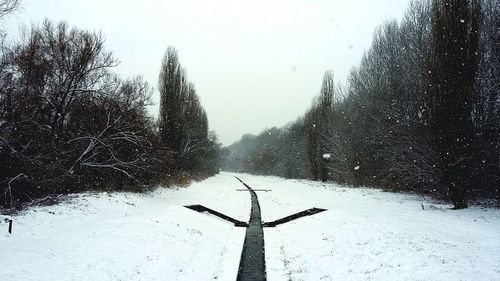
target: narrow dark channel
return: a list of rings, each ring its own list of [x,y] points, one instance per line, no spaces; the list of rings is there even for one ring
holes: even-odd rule
[[[266,274],[265,260],[264,239],[263,226],[262,226],[260,206],[255,191],[240,179],[236,177],[249,191],[251,195],[251,213],[248,227],[246,233],[237,277],[237,281],[261,281],[267,279]]]

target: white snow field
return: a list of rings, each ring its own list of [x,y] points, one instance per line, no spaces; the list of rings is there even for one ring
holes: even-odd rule
[[[235,280],[246,230],[214,216],[198,213],[182,206],[193,204],[201,204],[239,220],[247,221],[250,213],[250,196],[247,191],[235,191],[244,188],[233,176],[239,177],[254,189],[271,189],[271,192],[258,192],[263,221],[271,221],[312,207],[325,208],[329,211],[302,218],[271,228],[264,228],[267,280],[500,280],[500,210],[475,207],[457,211],[414,195],[387,193],[375,189],[343,187],[339,185],[241,174],[222,173],[186,188],[169,189],[161,188],[146,194],[124,193],[85,193],[71,196],[59,205],[33,208],[13,217],[13,233],[8,235],[6,223],[0,223],[0,280],[194,280]]]

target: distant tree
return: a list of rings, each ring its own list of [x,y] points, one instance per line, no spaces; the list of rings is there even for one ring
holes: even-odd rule
[[[163,144],[171,149],[175,152],[174,160],[178,169],[189,171],[214,173],[218,171],[220,163],[219,159],[220,147],[214,132],[209,136],[207,115],[201,104],[193,83],[188,82],[186,76],[186,71],[181,67],[176,49],[173,47],[168,47],[162,63],[159,78],[160,102],[159,123],[159,134]],[[215,168],[210,165],[217,165]]]
[[[197,169],[203,172],[208,175],[212,175],[218,173],[222,166],[222,147],[215,132],[209,130],[208,134],[207,143],[203,147],[198,154],[198,158],[196,161],[198,167]]]
[[[181,132],[182,136],[181,145],[181,149],[179,153],[180,164],[183,169],[193,169],[201,162],[204,154],[202,150],[206,149],[209,144],[208,133],[208,122],[207,115],[200,103],[193,84],[189,82],[186,89],[187,90],[183,91],[181,106]]]
[[[474,88],[479,59],[478,52],[481,18],[481,2],[477,0],[435,0],[433,4],[433,24],[432,29],[433,35],[431,57],[429,66],[430,80],[427,99],[431,109],[429,122],[434,138],[434,144],[438,159],[438,168],[442,173],[441,184],[447,186],[449,197],[456,209],[467,208],[467,193],[469,189],[472,167],[472,149],[474,134],[474,127],[472,115],[475,93]]]
[[[324,75],[320,94],[310,110],[306,115],[306,124],[308,131],[307,138],[308,142],[307,147],[307,151],[313,179],[325,181],[328,179],[328,172],[325,160],[322,156],[328,152],[328,142],[325,137],[331,127],[331,123],[334,100],[334,89],[333,72],[327,71]]]
[[[307,152],[310,174],[313,180],[320,180],[321,176],[320,171],[321,171],[320,150],[320,141],[321,137],[320,132],[317,128],[318,125],[316,123],[319,118],[319,112],[314,104],[313,107],[306,113],[305,118],[305,124],[307,132],[306,138],[307,138]]]
[[[281,166],[281,173],[279,175],[288,178],[311,178],[307,152],[307,146],[306,129],[304,125],[304,118],[299,118],[299,119],[285,127],[280,143],[280,158],[282,159]]]
[[[371,46],[365,53],[359,65],[351,71],[346,84],[334,88],[329,75],[325,75],[321,93],[302,117],[281,129],[279,138],[264,141],[266,131],[257,136],[246,136],[228,148],[229,169],[237,166],[237,171],[260,173],[259,168],[266,167],[266,172],[287,177],[306,177],[318,180],[328,179],[356,186],[364,185],[380,187],[386,190],[402,190],[451,199],[457,208],[465,206],[466,189],[471,196],[486,198],[499,197],[500,171],[500,97],[498,72],[500,4],[496,1],[450,1],[415,0],[410,3],[401,23],[391,19],[376,29]],[[273,162],[273,167],[266,166],[259,161],[265,158]],[[327,152],[330,157],[326,162],[322,157]]]
[[[186,91],[187,84],[185,80],[185,72],[180,64],[177,51],[174,47],[168,47],[162,62],[159,78],[160,104],[159,119],[159,128],[160,136],[164,144],[179,154],[182,148],[182,99],[184,91]]]

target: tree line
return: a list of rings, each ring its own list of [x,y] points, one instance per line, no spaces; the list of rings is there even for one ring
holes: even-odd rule
[[[20,42],[3,42],[1,47],[0,70],[0,207],[19,207],[24,203],[32,203],[49,198],[57,194],[77,192],[92,189],[119,190],[143,190],[149,186],[169,182],[174,179],[211,175],[219,171],[219,154],[220,146],[214,133],[208,131],[207,116],[200,103],[193,84],[187,82],[185,71],[180,65],[175,48],[168,48],[159,74],[159,87],[161,103],[158,121],[148,113],[148,106],[152,105],[151,97],[153,89],[141,76],[122,78],[113,72],[113,68],[118,65],[117,59],[105,48],[103,35],[98,32],[91,32],[69,27],[65,22],[56,24],[46,20],[41,24],[32,26],[30,30],[24,33]],[[13,3],[17,5],[18,1],[2,1],[0,5],[1,9]]]
[[[174,47],[168,47],[162,63],[159,79],[160,101],[160,108],[158,124],[160,140],[175,152],[173,156],[174,165],[183,171],[203,171],[209,175],[217,173],[220,167],[220,154],[221,146],[214,131],[209,131],[207,115],[198,98],[194,84],[188,81],[185,69],[180,64],[177,51]]]
[[[330,71],[325,73],[319,95],[304,115],[285,127],[268,129],[257,136],[246,135],[238,142],[224,149],[224,169],[243,172],[327,181],[330,180],[355,186],[373,186],[387,190],[417,192],[448,200],[457,208],[465,208],[471,199],[499,199],[500,177],[500,49],[498,42],[500,35],[500,4],[496,1],[464,0],[411,1],[401,21],[389,20],[375,30],[371,46],[365,53],[360,64],[353,69],[344,84],[336,84]]]

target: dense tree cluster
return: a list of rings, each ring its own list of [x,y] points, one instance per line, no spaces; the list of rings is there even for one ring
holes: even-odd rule
[[[159,134],[163,143],[167,144],[175,152],[174,157],[174,164],[184,170],[189,171],[214,173],[218,170],[220,159],[220,145],[214,132],[208,132],[208,124],[207,115],[200,103],[193,83],[188,82],[186,72],[182,67],[179,62],[177,51],[173,47],[169,47],[164,57],[159,77],[160,103],[159,126]]]
[[[331,72],[325,74],[320,95],[303,117],[284,128],[265,131],[260,136],[246,136],[240,141],[227,148],[225,155],[226,169],[292,177],[304,177],[319,180],[332,180],[356,186],[362,185],[375,186],[390,190],[401,190],[434,195],[451,201],[456,208],[465,208],[469,198],[498,198],[500,183],[500,89],[499,60],[500,4],[496,1],[464,0],[412,1],[402,21],[387,21],[375,31],[371,47],[367,50],[359,66],[353,69],[345,86],[334,86]],[[263,152],[263,143],[274,165],[264,168],[258,162]],[[266,135],[272,131],[274,138],[270,140]]]
[[[207,116],[197,99],[193,84],[160,82],[162,93],[177,91],[179,84],[183,89],[179,100],[162,100],[162,108],[169,108],[175,117],[175,130],[166,131],[163,125],[171,116],[160,115],[160,130],[152,117],[148,115],[147,108],[151,103],[152,88],[139,76],[126,80],[112,73],[112,68],[118,64],[111,52],[105,50],[103,37],[100,33],[90,32],[68,27],[65,23],[55,25],[46,20],[39,26],[33,26],[20,42],[9,48],[3,47],[0,68],[0,191],[0,205],[11,207],[53,194],[66,193],[98,188],[113,189],[140,189],[146,185],[169,179],[186,171],[204,172],[208,174],[217,172],[219,146],[215,136],[208,134]],[[210,142],[211,147],[204,146],[204,151],[192,156],[196,142]],[[168,76],[163,67],[161,77]],[[183,165],[177,165],[180,158]]]

